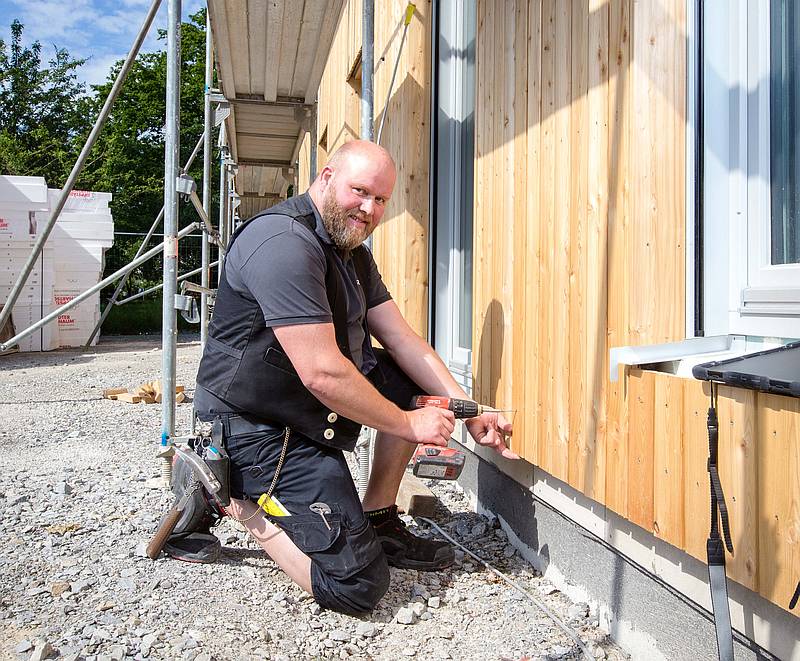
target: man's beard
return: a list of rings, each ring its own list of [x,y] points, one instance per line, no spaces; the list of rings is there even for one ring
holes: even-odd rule
[[[359,218],[364,216],[356,209],[349,210],[342,207],[337,203],[334,192],[330,191],[323,196],[323,206],[321,215],[324,226],[334,244],[340,249],[349,251],[362,244],[375,228],[370,224],[363,228],[356,226],[351,226],[348,216],[352,215]]]

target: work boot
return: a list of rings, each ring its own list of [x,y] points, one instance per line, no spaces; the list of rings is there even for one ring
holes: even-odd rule
[[[399,516],[396,504],[387,508],[367,513],[378,538],[382,545],[388,564],[393,567],[426,571],[432,571],[442,569],[451,565],[454,561],[454,552],[452,548],[447,542],[419,537],[411,533]]]

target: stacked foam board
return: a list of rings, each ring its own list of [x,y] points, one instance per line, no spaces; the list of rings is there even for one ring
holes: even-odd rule
[[[102,278],[105,250],[113,245],[113,220],[108,207],[112,196],[108,193],[85,191],[72,191],[68,197],[48,242],[54,248],[55,270],[54,304],[60,307],[95,284]],[[81,303],[58,317],[58,332],[60,346],[79,346],[85,343],[100,317],[100,291]],[[50,209],[55,208],[61,191],[49,189]]]
[[[46,182],[42,177],[0,177],[0,303],[4,303],[31,253],[36,239],[37,215],[46,214],[49,207]],[[47,246],[36,261],[12,311],[11,319],[17,332],[30,326],[52,310],[55,280],[53,249]],[[58,347],[58,332],[54,325],[49,325],[21,340],[18,345],[20,351],[37,351],[50,350]]]
[[[72,191],[12,311],[12,320],[18,333],[98,282],[102,276],[105,250],[113,244],[113,219],[108,209],[111,194],[85,191]],[[6,300],[36,241],[58,199],[60,191],[48,189],[42,177],[8,177],[0,177],[0,304]],[[19,347],[22,351],[50,350],[61,346],[79,346],[84,344],[99,318],[99,292],[60,316],[57,321],[49,324],[20,342]]]

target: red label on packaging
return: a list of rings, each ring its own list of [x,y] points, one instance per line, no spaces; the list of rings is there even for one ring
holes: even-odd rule
[[[58,322],[59,326],[66,325],[71,325],[75,323],[75,320],[67,314],[63,314],[58,316]]]
[[[76,297],[73,295],[55,295],[54,300],[55,304],[59,305],[63,305],[73,300]]]

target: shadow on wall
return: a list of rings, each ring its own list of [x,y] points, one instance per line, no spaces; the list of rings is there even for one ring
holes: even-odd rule
[[[482,327],[477,355],[473,351],[473,368],[474,376],[473,395],[475,399],[485,405],[495,406],[497,399],[504,345],[504,338],[505,316],[503,306],[497,299],[493,299],[486,308],[483,314]],[[481,311],[475,311],[479,316]]]

